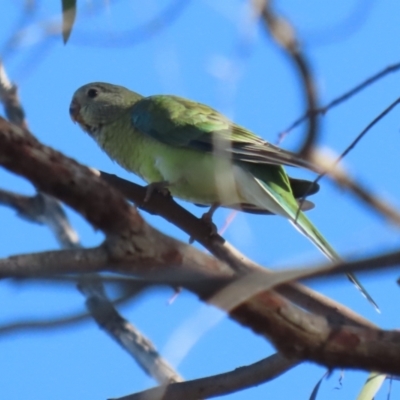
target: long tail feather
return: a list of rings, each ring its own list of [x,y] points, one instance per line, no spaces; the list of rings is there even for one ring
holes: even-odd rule
[[[258,184],[262,191],[258,190],[254,186],[251,194],[252,200],[256,202],[257,206],[266,208],[276,213],[287,217],[291,223],[319,249],[326,257],[335,262],[342,261],[340,257],[308,218],[302,211],[298,212],[298,205],[291,193],[286,192],[280,193],[267,183],[254,177],[254,183]],[[378,306],[353,273],[346,274],[349,279],[378,312],[380,311]]]
[[[335,262],[343,261],[327,242],[304,213],[300,212],[296,221],[291,218],[290,221],[295,228],[297,229],[305,236],[316,245],[320,251],[330,259]],[[367,300],[372,304],[376,311],[380,313],[380,309],[376,303],[358,279],[353,273],[345,273],[348,278],[356,287]]]

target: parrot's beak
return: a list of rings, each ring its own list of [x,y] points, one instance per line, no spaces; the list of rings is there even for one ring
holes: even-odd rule
[[[69,109],[70,116],[72,120],[74,123],[79,122],[80,118],[80,105],[75,101],[77,100],[72,100]]]

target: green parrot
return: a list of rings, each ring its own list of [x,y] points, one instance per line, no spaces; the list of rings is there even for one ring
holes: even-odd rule
[[[148,183],[149,195],[153,189],[167,188],[172,195],[198,205],[211,206],[210,211],[204,215],[210,219],[216,208],[220,206],[238,209],[251,213],[276,214],[285,217],[325,255],[334,262],[341,261],[340,257],[306,216],[299,208],[298,199],[318,191],[318,185],[306,181],[289,178],[282,165],[314,169],[307,161],[300,160],[292,153],[274,146],[242,127],[235,124],[211,107],[176,96],[168,95],[142,96],[121,86],[97,82],[82,86],[74,93],[69,111],[73,121],[78,122],[82,129],[89,134],[110,157],[126,169],[138,175]],[[349,278],[374,307],[379,310],[377,305],[353,274],[346,274]],[[304,201],[302,210],[312,209],[312,203]]]

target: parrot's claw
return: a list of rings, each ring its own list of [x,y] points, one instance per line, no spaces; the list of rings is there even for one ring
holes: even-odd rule
[[[215,203],[210,208],[207,212],[202,215],[200,219],[207,224],[210,228],[210,236],[213,236],[219,233],[216,225],[213,223],[212,219],[213,215],[217,209],[220,205],[221,204]],[[195,240],[192,236],[189,239],[189,244],[192,244]]]
[[[144,200],[144,202],[148,202],[155,191],[159,192],[164,195],[166,196],[170,194],[168,190],[169,182],[167,181],[161,181],[159,182],[153,182],[146,186],[146,194]]]
[[[208,215],[204,215],[208,213],[205,213],[201,218],[210,228],[210,236],[214,236],[214,235],[218,234],[218,230],[216,225],[213,222],[211,218],[210,219]]]

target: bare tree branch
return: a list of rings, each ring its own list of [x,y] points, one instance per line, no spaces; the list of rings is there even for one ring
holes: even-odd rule
[[[400,98],[398,98],[383,111],[366,126],[362,131],[342,153],[331,167],[333,168],[352,150],[371,128],[389,113],[393,109],[400,103]],[[327,171],[320,174],[313,182],[316,183],[331,171]]]
[[[105,295],[103,286],[100,281],[96,282],[93,278],[88,282],[83,280],[79,286],[80,289],[86,298],[86,304],[91,314],[99,326],[104,330],[127,351],[131,354],[145,372],[159,383],[164,384],[183,381],[183,379],[166,360],[162,358],[150,340],[146,338],[143,334],[130,323],[119,315]]]
[[[312,267],[289,269],[278,271],[268,275],[261,270],[255,271],[237,279],[217,293],[210,301],[219,308],[227,310],[231,310],[252,297],[264,291],[274,289],[279,286],[290,281],[307,280],[351,272],[362,271],[377,269],[381,270],[386,267],[397,267],[400,263],[400,251],[396,251],[373,257],[369,257],[365,259],[355,261],[338,263]]]
[[[25,113],[21,105],[18,94],[16,85],[12,84],[9,79],[4,68],[4,66],[0,58],[0,100],[4,106],[6,115],[8,119],[16,125],[23,128],[27,128],[27,124],[25,118]]]
[[[324,176],[329,175],[332,180],[347,189],[365,204],[366,204],[376,212],[382,215],[390,221],[399,225],[400,215],[395,209],[379,199],[378,197],[374,196],[368,191],[360,185],[349,178],[341,171],[336,168],[340,161],[350,152],[372,127],[397,106],[400,102],[400,98],[398,98],[367,125],[362,131],[342,153],[336,160],[329,164],[328,168],[325,168],[323,172],[319,174],[312,184],[318,183]],[[321,158],[318,153],[313,152],[312,157],[312,161],[316,163],[320,161],[319,165],[321,166]],[[298,211],[303,203],[308,194],[306,192],[299,205]],[[323,160],[326,166],[326,160]],[[310,183],[310,189],[312,186]]]
[[[39,276],[43,276],[55,274],[71,274],[100,272],[107,269],[109,258],[107,251],[101,247],[100,248],[84,249],[62,250],[12,256],[0,260],[0,278]]]
[[[298,279],[307,280],[319,278],[326,276],[341,275],[347,272],[357,272],[396,267],[400,264],[400,251],[395,251],[351,261],[345,261],[334,264],[322,264],[315,267],[292,269],[269,273],[262,269],[253,270],[243,276],[236,277],[226,265],[194,248],[191,254],[186,255],[182,254],[185,259],[176,263],[172,260],[161,265],[158,259],[152,260],[147,260],[137,256],[122,257],[118,260],[111,258],[103,246],[95,248],[51,251],[11,256],[7,258],[0,259],[0,277],[5,278],[15,277],[24,278],[32,275],[36,278],[59,273],[65,274],[88,273],[103,271],[114,272],[131,275],[138,275],[148,283],[175,286],[184,286],[191,290],[203,292],[208,281],[212,285],[223,285],[234,282],[238,285],[242,283],[256,281],[262,286],[256,290],[257,294],[264,286],[269,290],[277,286],[283,286],[283,282]],[[355,326],[374,326],[369,322],[359,323],[352,321]],[[191,249],[188,244],[186,250]],[[175,251],[182,251],[178,247]],[[344,324],[348,324],[345,319]]]
[[[336,160],[331,157],[327,154],[322,154],[318,151],[314,151],[312,158],[318,165],[323,166],[325,171],[329,171],[328,176],[334,184],[349,191],[355,198],[365,204],[368,208],[379,216],[385,218],[388,222],[400,226],[400,212],[395,206],[391,204],[369,188],[362,184],[359,180],[355,180],[350,176],[349,172],[339,167],[341,166],[332,167]]]
[[[0,325],[0,336],[14,334],[20,332],[39,331],[62,328],[82,322],[87,321],[93,317],[89,312],[83,312],[81,313],[74,313],[60,317],[56,317],[43,319],[36,319],[10,322]],[[132,299],[132,293],[128,293],[111,302],[115,305],[122,304]]]
[[[39,331],[43,331],[47,329],[52,329],[63,328],[66,326],[73,325],[81,322],[88,321],[91,317],[90,313],[86,312],[80,313],[74,313],[70,315],[59,317],[42,319],[40,320],[35,318],[31,320],[18,321],[7,323],[0,325],[0,335],[9,335],[14,334],[20,332]]]
[[[34,196],[25,196],[0,189],[0,203],[16,210],[19,216],[31,222],[47,225],[51,229],[62,248],[75,248],[79,247],[79,240],[77,235],[70,225],[67,219],[64,211],[59,203],[53,197],[38,193]]]
[[[232,371],[208,377],[151,389],[138,393],[118,398],[113,400],[186,400],[204,398],[210,398],[231,393],[264,383],[273,379],[297,365],[298,361],[284,358],[281,354],[277,353],[263,360],[248,366],[238,368]]]
[[[288,21],[277,15],[273,12],[270,0],[257,0],[253,2],[261,8],[260,14],[266,28],[277,43],[281,46],[295,66],[302,84],[305,101],[307,105],[308,120],[308,126],[304,141],[298,153],[301,158],[309,159],[318,137],[318,115],[314,112],[319,108],[315,81],[309,63],[305,55],[301,50],[293,28]]]

